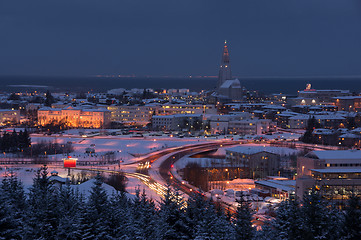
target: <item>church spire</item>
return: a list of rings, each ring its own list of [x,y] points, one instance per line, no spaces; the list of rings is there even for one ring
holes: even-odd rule
[[[221,64],[219,72],[218,84],[218,88],[227,80],[233,79],[232,78],[230,64],[230,60],[228,48],[227,43],[227,42],[225,39],[223,50]]]

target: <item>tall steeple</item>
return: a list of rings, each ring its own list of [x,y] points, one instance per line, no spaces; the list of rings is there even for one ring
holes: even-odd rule
[[[231,80],[232,78],[230,63],[229,51],[228,50],[227,41],[225,41],[223,50],[222,59],[219,72],[219,75],[217,87],[218,88],[227,80]]]

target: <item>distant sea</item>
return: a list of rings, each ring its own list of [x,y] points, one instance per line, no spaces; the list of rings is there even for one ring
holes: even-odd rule
[[[0,91],[23,91],[44,90],[48,89],[54,92],[58,91],[81,92],[104,92],[111,89],[118,88],[123,88],[127,89],[136,88],[148,88],[159,89],[163,88],[167,89],[172,88],[187,88],[192,91],[211,90],[215,88],[217,80],[216,78],[160,78],[154,78],[122,77],[117,78],[109,77],[30,77],[0,76]],[[325,77],[274,77],[270,78],[264,77],[240,77],[241,84],[250,90],[257,90],[266,94],[275,93],[283,93],[295,95],[299,90],[303,90],[307,83],[312,83],[312,88],[319,89],[341,89],[350,90],[354,92],[361,92],[361,77],[333,77],[329,78]]]

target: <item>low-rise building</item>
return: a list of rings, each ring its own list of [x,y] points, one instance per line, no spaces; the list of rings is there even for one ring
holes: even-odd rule
[[[351,95],[350,91],[348,90],[333,90],[335,89],[329,90],[320,90],[312,89],[310,85],[308,85],[305,90],[301,91],[299,91],[297,99],[294,99],[298,105],[318,105],[324,103],[329,104],[327,103],[331,103],[334,97],[348,96]]]
[[[344,201],[349,199],[353,195],[360,197],[361,195],[361,170],[360,166],[355,168],[335,168],[315,169],[311,169],[311,176],[315,186],[317,190],[319,190],[325,199],[337,202],[342,205]]]
[[[255,187],[262,190],[267,191],[269,192],[271,197],[274,197],[280,199],[287,199],[291,196],[295,194],[295,189],[296,181],[294,180],[282,179],[283,180],[267,179],[265,180],[255,181]]]
[[[108,106],[107,108],[111,113],[111,121],[113,122],[117,122],[122,123],[126,125],[137,125],[144,126],[151,122],[152,116],[158,114],[159,106],[153,105],[147,105],[141,106],[135,105],[131,106],[127,105],[121,105],[119,106]]]
[[[342,116],[338,114],[332,114],[318,115],[298,114],[300,115],[293,116],[289,118],[289,127],[293,129],[304,129],[307,127],[308,121],[310,118],[315,117],[316,121],[322,126],[325,128],[329,128],[333,129],[334,128],[338,128],[344,124],[346,120],[345,117]]]
[[[298,157],[297,162],[296,196],[300,199],[302,199],[305,192],[306,192],[311,188],[316,185],[319,189],[325,187],[325,190],[330,191],[334,191],[334,193],[339,194],[337,189],[342,188],[343,190],[352,188],[357,189],[361,189],[361,180],[353,181],[353,178],[359,179],[356,175],[361,175],[361,151],[357,150],[326,150],[324,151],[312,151],[302,157]],[[335,180],[329,181],[327,180],[331,178]]]
[[[246,178],[250,178],[254,179],[265,178],[272,175],[277,175],[279,170],[280,160],[280,155],[276,153],[271,152],[266,149],[263,149],[254,147],[250,148],[250,147],[237,146],[232,148],[226,149],[226,159],[231,165],[233,164],[241,167],[245,169],[245,176],[240,177]]]
[[[240,115],[235,115],[237,114],[231,115],[212,115],[207,117],[208,122],[209,120],[211,132],[213,134],[225,134],[228,132],[229,124],[230,121],[237,121],[245,119],[250,119],[250,113],[243,113]]]
[[[217,110],[216,106],[212,105],[191,104],[163,104],[159,110],[159,114],[162,115],[186,114],[216,114]]]
[[[201,126],[202,122],[202,115],[198,114],[176,114],[174,115],[154,115],[152,118],[152,127],[155,131],[156,130],[179,131],[185,128],[189,130],[193,128],[198,131],[197,126]]]
[[[337,106],[339,111],[352,111],[357,112],[361,111],[361,96],[345,96],[341,97],[333,97],[335,105]]]
[[[248,135],[246,134],[253,135],[258,135],[266,133],[270,131],[270,128],[271,120],[267,119],[248,119],[246,120],[230,121],[228,127],[228,132],[231,134]]]
[[[62,109],[52,108],[42,108],[38,110],[38,125],[43,126],[52,123],[61,123],[68,127],[73,127],[77,128],[81,127],[86,128],[100,128],[108,126],[110,123],[110,111],[101,109],[87,109],[75,108],[70,106]]]
[[[208,116],[208,120],[210,123],[211,134],[235,134],[246,135],[248,134],[253,135],[266,133],[275,127],[275,123],[268,119],[263,119],[253,118],[251,114],[247,112],[239,112],[234,114],[224,115],[218,115]]]
[[[20,121],[20,110],[2,109],[0,109],[0,124],[15,123],[19,123]]]

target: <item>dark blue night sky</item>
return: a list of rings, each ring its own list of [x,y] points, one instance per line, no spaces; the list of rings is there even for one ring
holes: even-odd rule
[[[198,75],[217,75],[221,54],[223,41],[227,39],[230,48],[232,71],[238,76],[328,76],[361,75],[361,1],[357,0],[220,0],[51,0],[12,0],[0,2],[0,75],[24,75],[85,76],[101,74],[168,75],[175,76]]]

